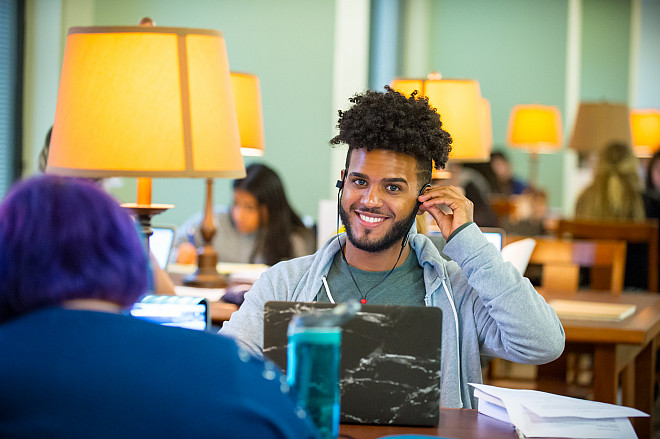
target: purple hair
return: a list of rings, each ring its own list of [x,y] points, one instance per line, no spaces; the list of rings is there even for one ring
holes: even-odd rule
[[[38,176],[14,185],[0,206],[0,320],[6,320],[39,308],[56,306],[66,300],[86,298],[105,300],[127,308],[147,291],[149,281],[148,262],[145,249],[131,217],[115,200],[89,180],[54,176]]]

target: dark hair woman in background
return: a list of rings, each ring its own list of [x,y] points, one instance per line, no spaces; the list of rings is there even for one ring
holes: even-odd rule
[[[217,230],[213,242],[219,261],[225,262],[274,264],[280,261],[313,253],[315,249],[315,239],[312,231],[307,228],[288,202],[283,185],[277,173],[266,165],[254,163],[246,168],[246,177],[233,181],[233,201],[229,211],[223,206],[218,206],[214,209]],[[180,227],[176,241],[178,248],[177,263],[193,263],[196,252],[195,248],[203,244],[198,230],[202,219],[200,213],[189,219]]]

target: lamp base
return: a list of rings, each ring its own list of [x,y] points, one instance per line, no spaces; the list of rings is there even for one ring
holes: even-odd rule
[[[142,227],[143,232],[148,242],[149,237],[152,235],[151,222],[151,218],[155,215],[162,213],[166,210],[174,207],[174,205],[168,204],[147,204],[123,203],[120,206],[131,211],[135,214]]]
[[[226,288],[228,284],[226,276],[219,274],[216,269],[217,261],[217,254],[212,247],[205,246],[203,251],[198,256],[198,268],[196,272],[189,275],[184,278],[183,283],[186,286],[206,288]]]

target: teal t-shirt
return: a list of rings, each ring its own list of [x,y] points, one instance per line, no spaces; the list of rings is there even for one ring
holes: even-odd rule
[[[349,274],[347,263],[342,257],[340,251],[335,255],[327,277],[328,286],[335,303],[345,302],[352,299],[360,301],[366,295],[367,304],[420,306],[424,306],[425,288],[423,277],[423,269],[419,264],[414,251],[411,251],[405,262],[394,269],[384,282],[380,283],[390,270],[374,272],[364,271],[351,266],[350,270],[359,286],[359,291]],[[319,302],[331,302],[323,285],[315,298]]]

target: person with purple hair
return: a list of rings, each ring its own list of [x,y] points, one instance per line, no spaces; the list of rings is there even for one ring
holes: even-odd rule
[[[251,357],[228,338],[208,333],[158,325],[122,313],[147,291],[151,275],[147,255],[132,219],[109,195],[87,180],[41,175],[14,185],[0,206],[0,400],[0,437],[94,437],[98,438],[203,437],[317,437],[317,433],[303,412],[297,412],[285,381],[274,365]]]

